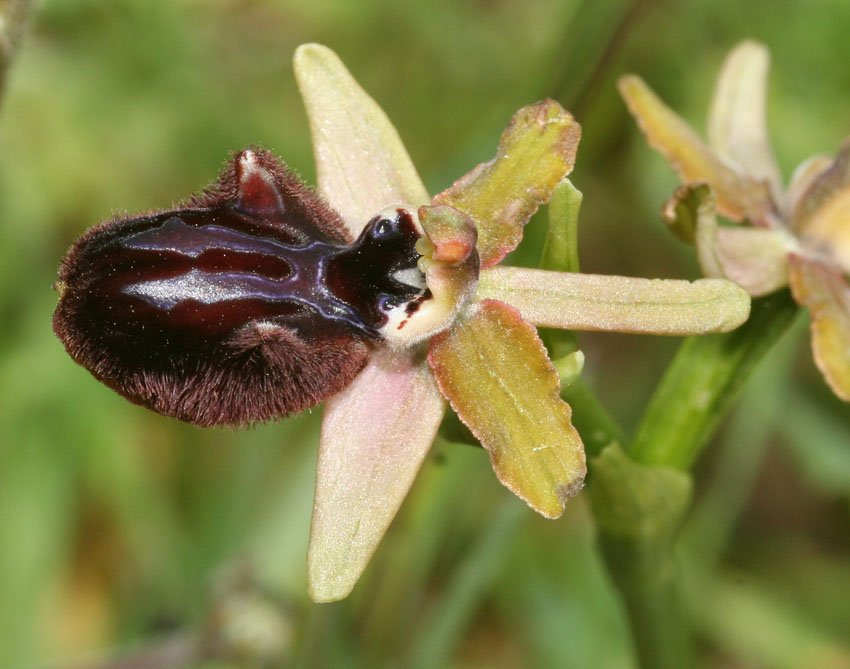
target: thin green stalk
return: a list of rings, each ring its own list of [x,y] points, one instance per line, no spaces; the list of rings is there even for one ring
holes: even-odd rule
[[[750,318],[744,325],[731,333],[690,338],[684,341],[653,395],[638,427],[629,454],[639,463],[661,465],[688,470],[730,407],[738,391],[756,364],[789,326],[799,310],[787,290],[754,301]]]
[[[598,456],[604,447],[614,442],[621,444],[629,443],[626,432],[608,412],[593,392],[580,378],[562,392],[562,396],[573,409],[572,421],[582,438],[588,458]]]

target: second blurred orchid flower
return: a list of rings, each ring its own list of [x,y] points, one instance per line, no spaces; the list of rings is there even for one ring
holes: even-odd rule
[[[428,195],[395,129],[375,102],[356,83],[337,56],[325,47],[309,43],[296,50],[294,69],[310,120],[320,193],[343,216],[353,240],[376,212],[390,207],[413,216],[422,237],[416,245],[429,299],[405,317],[351,385],[325,403],[308,562],[310,595],[318,602],[344,598],[355,584],[406,495],[434,439],[444,413],[446,399],[487,451],[498,479],[544,517],[560,517],[566,501],[581,488],[585,472],[584,448],[571,420],[571,409],[560,397],[559,377],[533,326],[682,335],[731,330],[747,318],[750,299],[735,285],[723,280],[668,281],[574,274],[496,266],[521,240],[523,226],[572,170],[581,128],[555,101],[547,100],[519,110],[503,134],[495,158],[479,166],[433,199]]]
[[[666,105],[637,76],[629,75],[620,80],[620,91],[651,145],[663,153],[684,182],[662,212],[677,234],[696,243],[698,257],[705,276],[733,279],[753,297],[764,295],[790,284],[795,301],[809,309],[812,325],[812,343],[815,361],[835,394],[850,401],[850,261],[850,140],[845,141],[835,158],[817,155],[802,163],[793,174],[788,190],[784,190],[767,132],[766,97],[769,54],[764,45],[745,40],[728,55],[718,78],[708,120],[708,143]],[[715,210],[740,226],[719,226],[715,218]]]

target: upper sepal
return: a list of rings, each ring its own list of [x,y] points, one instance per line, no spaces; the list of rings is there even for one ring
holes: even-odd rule
[[[319,190],[327,201],[340,212],[345,222],[349,240],[355,239],[375,213],[394,203],[401,203],[414,208],[426,204],[430,199],[396,130],[383,111],[359,85],[336,54],[320,44],[305,44],[296,49],[293,65],[310,124]]]

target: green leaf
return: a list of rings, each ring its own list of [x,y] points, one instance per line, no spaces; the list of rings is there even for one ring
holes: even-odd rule
[[[569,179],[565,179],[554,189],[548,210],[548,227],[539,269],[563,272],[579,272],[578,241],[578,219],[583,196],[581,192],[573,186]],[[577,353],[578,339],[575,333],[566,330],[545,328],[540,331],[540,336],[546,344],[553,361],[563,359],[564,364],[570,364],[571,356]],[[575,378],[581,373],[579,368]],[[562,374],[562,384],[565,378]]]
[[[647,558],[658,558],[667,551],[690,503],[691,479],[688,474],[663,466],[649,466],[636,463],[615,443],[603,450],[599,456],[590,460],[590,468],[593,479],[589,492],[597,522],[607,535],[630,545],[629,552],[648,551]]]
[[[558,375],[533,327],[522,321],[517,311],[499,302],[489,300],[474,304],[455,327],[432,338],[428,357],[440,389],[460,418],[489,452],[495,473],[502,483],[542,515],[554,519],[562,514],[565,502],[581,488],[586,468],[582,442],[571,422],[571,409],[559,398],[560,385]]]
[[[579,272],[578,239],[578,221],[583,195],[568,179],[564,179],[553,191],[549,206],[547,235],[545,241],[540,264],[540,269],[563,272]]]

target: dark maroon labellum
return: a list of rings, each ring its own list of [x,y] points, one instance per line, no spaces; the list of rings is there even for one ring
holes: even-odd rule
[[[242,425],[302,411],[344,388],[366,363],[390,308],[421,298],[425,289],[416,270],[418,231],[405,211],[372,220],[352,243],[339,216],[269,152],[248,150],[239,153],[214,185],[179,209],[108,221],[90,230],[74,244],[61,265],[58,287],[62,295],[54,316],[54,330],[72,357],[97,378],[132,401],[169,416],[200,425]]]

